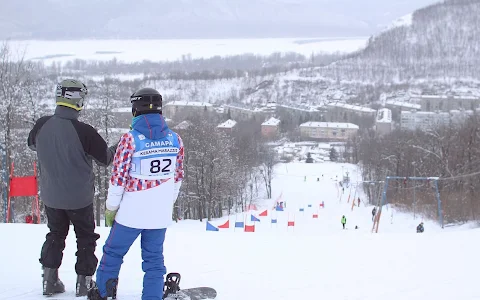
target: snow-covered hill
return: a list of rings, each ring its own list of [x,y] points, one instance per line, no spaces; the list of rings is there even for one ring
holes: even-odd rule
[[[433,0],[371,0],[367,1],[349,0],[178,0],[144,0],[140,2],[132,0],[87,0],[82,2],[50,0],[46,1],[28,0],[21,1],[13,0],[2,0],[0,12],[0,38],[54,39],[115,38],[208,38],[283,37],[354,36],[373,34],[395,19],[425,5],[437,2]],[[75,23],[67,23],[68,16],[75,15]]]
[[[180,272],[182,276],[181,288],[203,285],[212,286],[218,290],[217,300],[313,299],[372,300],[423,300],[427,299],[444,300],[456,299],[471,300],[480,298],[474,274],[478,251],[474,241],[480,239],[480,230],[463,227],[440,228],[435,221],[424,220],[426,231],[422,234],[415,233],[415,227],[421,220],[410,215],[397,213],[390,206],[382,215],[379,233],[372,233],[371,206],[366,205],[362,190],[346,189],[343,193],[335,180],[348,170],[353,182],[359,180],[359,171],[354,165],[329,163],[311,164],[292,163],[277,165],[273,185],[273,199],[257,203],[257,211],[234,215],[209,222],[214,226],[246,219],[249,226],[252,213],[261,221],[255,223],[255,232],[245,232],[240,228],[221,229],[217,231],[205,231],[206,223],[197,221],[179,221],[168,230],[165,245],[165,259],[168,272]],[[4,270],[0,276],[0,299],[42,300],[39,254],[47,229],[46,225],[0,224],[0,235],[4,242],[0,248],[1,265]],[[124,300],[139,299],[142,287],[142,279],[140,246],[138,239],[126,255],[120,274],[118,297]],[[73,227],[69,234],[60,273],[68,292],[65,296],[56,298],[73,299],[76,275],[74,270],[76,246]],[[96,252],[100,259],[109,228],[99,227],[96,231],[101,235]],[[287,203],[284,211],[270,210],[276,198]],[[341,215],[347,216],[347,229],[343,231],[340,222]],[[361,204],[352,208],[351,199],[361,197]],[[287,227],[287,221],[295,221],[295,227]],[[268,216],[258,216],[266,208]],[[271,224],[271,219],[278,219],[276,224]],[[318,206],[323,200],[324,208]]]
[[[407,15],[390,24],[389,29],[371,37],[366,48],[350,59],[345,60],[324,68],[318,68],[318,74],[324,76],[340,76],[346,79],[357,79],[361,78],[388,83],[403,83],[417,79],[435,79],[454,82],[456,80],[468,78],[480,78],[479,66],[480,48],[480,3],[476,0],[448,0],[414,11],[411,15]]]

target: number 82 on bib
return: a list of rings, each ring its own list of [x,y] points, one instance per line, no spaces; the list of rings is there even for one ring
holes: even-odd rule
[[[173,172],[173,167],[172,158],[168,157],[154,157],[150,158],[145,158],[141,160],[141,175],[151,176],[153,178],[167,178],[172,176]]]

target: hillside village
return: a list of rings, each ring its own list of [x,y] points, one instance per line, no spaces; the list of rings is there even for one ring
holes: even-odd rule
[[[147,62],[141,64],[117,62],[91,63],[77,60],[64,67],[44,65],[40,63],[10,64],[19,68],[4,69],[7,89],[0,90],[0,109],[6,118],[0,119],[3,139],[1,144],[18,172],[29,173],[36,154],[24,146],[28,134],[36,119],[54,110],[51,89],[61,77],[74,77],[85,81],[89,89],[89,96],[81,118],[98,130],[110,145],[118,141],[119,135],[128,131],[132,118],[129,95],[140,87],[153,87],[163,95],[164,115],[171,128],[185,137],[188,179],[182,193],[180,203],[192,204],[213,199],[220,205],[229,201],[245,201],[254,197],[248,183],[256,180],[258,168],[264,169],[264,177],[277,161],[273,148],[281,161],[323,162],[330,159],[361,165],[362,178],[369,182],[382,182],[388,174],[407,177],[415,176],[448,178],[438,187],[446,199],[462,199],[445,203],[451,211],[449,218],[456,221],[475,219],[480,213],[476,189],[480,186],[477,178],[463,175],[478,174],[480,158],[479,122],[480,94],[480,48],[478,42],[480,35],[480,7],[477,0],[447,0],[413,12],[410,22],[400,24],[372,37],[364,50],[344,56],[325,58],[324,63],[318,63],[318,59],[294,56],[286,60],[246,56],[226,59],[187,60],[166,65]],[[105,196],[109,170],[98,167],[95,171],[97,175],[97,194]],[[391,191],[393,198],[407,206],[411,205],[401,190]],[[376,199],[375,187],[364,184],[369,199]],[[4,58],[8,62],[8,47],[4,46]],[[430,190],[425,190],[422,197],[428,199]],[[211,207],[215,214],[223,210]],[[247,66],[240,62],[252,60]],[[273,63],[271,69],[264,66]]]
[[[218,128],[227,132],[234,131],[238,121],[248,121],[253,120],[261,122],[261,131],[263,136],[269,139],[277,139],[290,130],[298,132],[299,140],[336,141],[346,141],[357,133],[360,128],[367,129],[372,129],[379,135],[385,135],[395,129],[412,130],[425,130],[433,129],[438,126],[459,123],[468,116],[480,110],[480,97],[468,95],[432,95],[428,94],[414,95],[390,95],[382,94],[379,101],[381,103],[378,109],[362,105],[348,104],[340,100],[326,102],[322,105],[294,104],[279,104],[272,102],[256,106],[251,106],[239,103],[216,105],[207,102],[189,101],[172,101],[165,104],[164,115],[170,123],[180,127],[185,126],[185,120],[204,111],[213,112],[222,116],[226,120],[218,124]],[[117,127],[128,128],[131,117],[131,111],[128,107],[112,109],[116,118],[121,121]],[[288,127],[284,124],[293,125]]]

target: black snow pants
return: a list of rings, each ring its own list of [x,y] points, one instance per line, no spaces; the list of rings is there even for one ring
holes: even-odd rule
[[[48,219],[47,224],[50,231],[46,236],[46,240],[41,250],[41,255],[39,260],[43,267],[56,269],[60,267],[63,257],[63,251],[65,248],[65,241],[69,231],[70,222],[72,223],[75,231],[77,242],[77,253],[76,251],[77,261],[75,267],[76,273],[79,275],[92,276],[95,272],[98,263],[98,259],[95,255],[96,241],[101,236],[94,232],[95,227],[93,203],[85,208],[74,210],[67,210],[50,208],[45,206],[45,211]]]

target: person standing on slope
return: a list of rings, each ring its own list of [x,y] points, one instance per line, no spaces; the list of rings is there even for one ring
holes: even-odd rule
[[[83,109],[85,98],[88,93],[87,87],[79,80],[67,79],[59,83],[56,88],[56,109],[53,115],[41,117],[36,122],[28,137],[27,143],[30,149],[36,152],[41,170],[39,180],[41,191],[41,199],[44,203],[48,227],[50,231],[46,236],[46,240],[42,248],[39,260],[43,269],[43,295],[51,295],[65,292],[65,287],[58,274],[58,270],[62,262],[65,240],[68,234],[70,222],[73,224],[77,240],[77,261],[75,267],[77,275],[76,296],[86,296],[88,290],[87,285],[95,271],[98,261],[94,253],[99,236],[95,231],[93,204],[94,194],[94,177],[92,159],[99,165],[106,166],[112,163],[116,145],[109,148],[104,140],[92,126],[78,121],[79,113]]]
[[[343,214],[341,221],[343,228],[344,230],[345,228],[346,222],[346,218]]]
[[[141,235],[142,267],[144,273],[142,299],[161,300],[163,296],[164,278],[166,271],[164,264],[163,247],[166,229],[172,222],[173,207],[178,196],[183,177],[183,167],[184,149],[182,140],[178,134],[169,129],[162,115],[162,96],[153,88],[143,88],[134,93],[131,97],[133,119],[132,130],[122,136],[115,156],[106,205],[107,210],[105,214],[107,225],[113,225],[103,248],[103,256],[97,269],[96,280],[88,294],[89,300],[103,300],[109,297],[116,297],[119,273],[124,257],[135,240]]]

